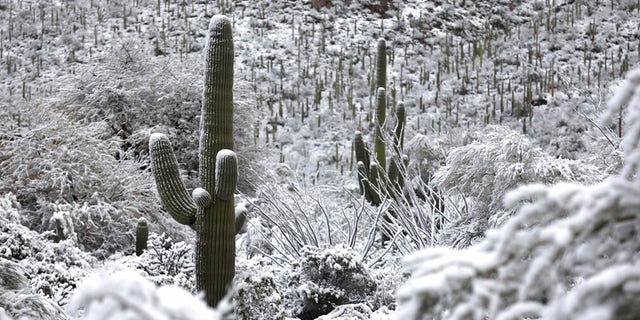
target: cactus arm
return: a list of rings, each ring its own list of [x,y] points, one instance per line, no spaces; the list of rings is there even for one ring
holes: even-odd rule
[[[354,140],[354,146],[356,159],[356,163],[358,162],[362,162],[364,166],[367,177],[369,170],[370,158],[368,149],[363,140],[362,133],[356,130]]]
[[[372,192],[369,180],[368,179],[368,169],[362,161],[358,161],[357,165],[358,175],[358,180],[360,189],[360,193],[365,196],[365,199],[369,202],[373,201],[372,200],[371,195],[372,197]]]
[[[235,225],[236,235],[243,233],[245,228],[244,227],[246,222],[247,216],[247,209],[243,207],[239,208],[236,208],[235,213]]]
[[[371,187],[371,203],[376,206],[378,206],[382,203],[381,198],[381,192],[383,192],[380,182],[380,165],[375,162],[371,162],[369,171],[370,173],[369,179]]]
[[[196,216],[196,205],[188,194],[179,174],[178,162],[173,152],[171,144],[167,136],[159,133],[155,133],[151,135],[149,144],[151,163],[151,167],[157,186],[158,191],[162,202],[171,216],[179,223],[187,225],[191,225],[195,222]]]
[[[205,190],[202,188],[195,188],[192,193],[192,197],[198,208],[202,208],[204,209],[208,208],[211,203],[212,199],[210,193]]]
[[[386,42],[383,38],[379,38],[377,46],[376,77],[376,88],[384,88],[386,91],[386,74],[387,64],[386,57],[387,59],[386,50]]]
[[[216,183],[215,192],[218,199],[226,201],[233,197],[237,183],[238,177],[237,158],[234,152],[227,149],[223,149],[218,152],[216,159]]]
[[[404,131],[406,119],[406,115],[404,105],[405,104],[399,101],[396,111],[396,125],[393,140],[393,151],[391,155],[391,160],[389,164],[388,173],[389,180],[392,185],[391,187],[395,188],[399,192],[401,191],[404,181],[401,184],[400,180],[404,180],[400,171],[401,165],[402,167],[401,161],[403,161],[402,155]]]
[[[397,120],[394,137],[394,148],[396,148],[396,153],[401,154],[403,149],[404,143],[404,135],[406,120],[406,113],[405,108],[403,102],[399,102],[396,108],[396,118]]]
[[[381,168],[386,168],[386,158],[385,143],[383,135],[382,130],[384,130],[384,125],[386,118],[386,92],[384,88],[378,88],[377,92],[376,101],[376,111],[375,134],[375,146],[376,160]]]

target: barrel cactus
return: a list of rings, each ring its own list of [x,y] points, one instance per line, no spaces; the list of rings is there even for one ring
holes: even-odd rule
[[[199,136],[199,179],[201,188],[197,188],[189,195],[179,175],[178,164],[169,140],[164,134],[153,133],[150,138],[151,166],[161,200],[170,215],[179,223],[191,226],[197,232],[196,251],[196,288],[204,292],[206,301],[211,306],[216,306],[225,295],[233,279],[235,272],[235,242],[236,226],[233,194],[237,185],[238,176],[237,158],[233,150],[233,71],[234,53],[231,21],[226,17],[218,15],[211,18],[209,26],[206,48],[205,74]]]

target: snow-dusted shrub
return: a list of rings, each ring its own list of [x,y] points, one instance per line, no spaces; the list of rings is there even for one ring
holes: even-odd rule
[[[28,281],[23,270],[17,263],[1,258],[0,259],[0,319],[38,319],[49,320],[66,319],[63,311],[54,303],[41,294],[33,294],[28,287]]]
[[[365,304],[361,303],[351,304],[342,305],[337,307],[329,313],[325,315],[321,316],[316,319],[320,320],[336,320],[341,319],[366,320],[370,319],[373,312],[370,307]]]
[[[165,234],[161,234],[151,233],[149,237],[148,246],[142,255],[138,257],[134,267],[145,272],[146,278],[158,285],[176,285],[195,293],[195,277],[194,254],[193,248],[187,243],[180,241],[175,241]]]
[[[199,108],[201,97],[202,69],[201,58],[196,55],[188,55],[179,64],[172,60],[176,57],[152,56],[150,45],[128,40],[115,41],[111,49],[96,58],[97,62],[78,66],[75,75],[70,75],[62,91],[61,100],[61,109],[69,115],[72,119],[86,123],[105,121],[110,126],[109,135],[120,137],[124,143],[122,149],[133,148],[138,156],[148,154],[148,142],[136,136],[139,130],[148,131],[150,127],[158,125],[167,130],[178,139],[172,139],[176,148],[180,150],[177,154],[181,163],[185,164],[188,170],[197,170],[197,139],[193,139],[193,133],[197,132]]]
[[[445,163],[446,155],[446,151],[450,146],[445,140],[439,137],[428,136],[421,134],[416,134],[407,142],[405,150],[414,165],[418,166],[418,172],[424,181],[427,181],[435,173],[437,169]]]
[[[284,304],[284,298],[279,290],[273,275],[266,273],[262,270],[251,270],[236,275],[234,279],[234,286],[235,314],[240,319],[258,319],[262,320],[281,319],[285,319]]]
[[[453,196],[461,195],[472,200],[471,207],[464,208],[459,219],[444,228],[440,239],[441,243],[458,247],[464,247],[483,237],[486,230],[501,224],[513,212],[502,207],[503,198],[506,192],[524,184],[537,182],[552,183],[563,181],[570,181],[590,183],[601,180],[603,176],[599,169],[582,161],[553,158],[545,153],[524,136],[505,127],[489,126],[478,136],[477,140],[465,146],[454,148],[447,156],[446,165],[436,172],[433,183]]]
[[[339,306],[329,313],[318,318],[318,320],[384,320],[395,319],[391,310],[384,306],[377,310],[373,311],[367,304],[361,303],[354,304],[348,304]]]
[[[304,246],[301,251],[301,256],[293,265],[289,280],[289,287],[286,292],[286,299],[293,315],[302,319],[314,319],[319,316],[328,313],[339,305],[361,302],[367,302],[375,291],[377,286],[368,269],[358,256],[357,252],[341,246],[332,247],[324,249],[308,246]]]
[[[66,304],[69,295],[78,282],[86,273],[96,261],[93,257],[77,248],[74,240],[66,240],[54,243],[48,239],[52,236],[46,233],[40,234],[16,223],[9,222],[0,211],[0,257],[19,263],[26,273],[30,286],[34,292],[47,295],[60,305]]]
[[[13,195],[5,195],[0,200],[0,257],[20,264],[26,273],[31,289],[35,292],[49,296],[60,305],[65,305],[71,291],[96,261],[93,257],[77,248],[74,240],[70,239],[54,243],[50,241],[52,233],[37,233],[18,223],[18,210]]]
[[[109,135],[118,137],[122,140],[119,146],[122,152],[129,150],[134,159],[145,159],[148,155],[148,140],[150,132],[159,132],[167,134],[172,142],[178,162],[183,165],[191,179],[187,180],[188,187],[194,184],[198,165],[198,141],[197,136],[202,98],[203,78],[203,56],[199,54],[186,55],[177,62],[175,56],[153,56],[151,46],[129,40],[118,41],[108,52],[97,58],[98,62],[79,66],[75,75],[70,75],[62,92],[60,108],[73,119],[85,123],[104,121],[109,125]],[[255,116],[247,101],[254,98],[245,82],[239,78],[234,81],[235,114],[234,119],[234,150],[238,153],[240,173],[240,189],[244,191],[247,184],[243,181],[250,176],[244,173],[247,167],[259,169],[253,160],[258,158],[260,148],[253,143]]]
[[[149,173],[140,170],[140,164],[132,160],[115,159],[119,149],[119,139],[106,137],[109,130],[104,122],[97,122],[86,125],[80,125],[57,113],[46,104],[33,104],[33,113],[28,114],[34,128],[20,134],[17,138],[6,143],[3,147],[10,156],[0,162],[0,168],[8,174],[0,180],[0,191],[13,193],[22,206],[22,222],[34,230],[41,232],[52,229],[50,219],[57,210],[51,203],[60,202],[65,203],[63,211],[71,212],[70,220],[74,222],[74,228],[80,242],[87,245],[87,250],[102,250],[109,253],[129,245],[121,240],[111,241],[120,237],[128,237],[129,230],[122,225],[134,216],[147,214],[151,220],[163,219],[157,214],[160,209],[150,182]],[[121,224],[111,224],[117,221]],[[163,227],[169,223],[163,222]]]
[[[0,196],[0,223],[4,224],[11,223],[20,223],[20,215],[17,209],[20,209],[20,205],[17,200],[16,196],[11,193],[7,193],[9,194],[4,194]]]
[[[210,309],[205,302],[183,289],[175,286],[167,286],[157,287],[151,282],[131,270],[122,270],[109,275],[97,273],[85,279],[74,294],[67,309],[71,315],[78,319],[111,319],[186,320],[222,319],[224,314],[220,310],[229,311],[229,306],[219,306],[219,310]]]
[[[640,312],[640,200],[637,196],[640,192],[638,169],[640,164],[640,91],[640,71],[630,72],[627,83],[618,91],[610,104],[609,114],[616,112],[616,108],[629,103],[628,117],[630,125],[622,144],[626,162],[620,175],[591,186],[564,183],[551,186],[536,184],[522,187],[505,196],[506,207],[519,207],[518,212],[502,226],[490,232],[484,241],[463,250],[441,248],[424,250],[407,258],[406,263],[412,271],[412,276],[399,291],[399,317],[403,319],[511,319],[532,318],[555,319],[636,319]]]
[[[50,204],[53,211],[52,218],[61,217],[66,221],[70,220],[71,224],[66,227],[65,236],[72,239],[77,239],[77,245],[87,251],[91,252],[97,256],[107,256],[115,252],[125,250],[130,250],[132,246],[135,228],[135,220],[131,217],[123,213],[123,210],[107,202],[98,201],[94,204],[82,203],[74,203],[69,204],[59,203]],[[55,224],[50,226],[50,230],[55,230]]]

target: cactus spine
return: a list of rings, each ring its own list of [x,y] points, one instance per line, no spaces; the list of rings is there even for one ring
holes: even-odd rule
[[[136,255],[139,256],[147,249],[148,235],[149,233],[147,220],[144,218],[140,218],[137,223],[136,230]]]
[[[236,226],[233,194],[237,184],[237,159],[233,150],[233,65],[234,55],[231,23],[228,18],[219,15],[213,17],[210,21],[206,47],[205,75],[200,124],[199,159],[199,175],[201,188],[196,188],[189,197],[184,185],[179,176],[178,164],[168,138],[161,134],[152,134],[150,140],[150,152],[153,172],[161,199],[168,212],[177,222],[191,226],[197,231],[196,252],[196,283],[197,289],[204,292],[207,303],[213,307],[224,297],[235,273],[235,240]]]

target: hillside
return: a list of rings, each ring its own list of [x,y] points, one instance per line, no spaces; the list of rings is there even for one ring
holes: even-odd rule
[[[515,319],[525,317],[551,319],[633,319],[638,317],[639,205],[634,199],[637,129],[634,69],[640,60],[640,2],[635,0],[587,1],[399,1],[350,0],[260,1],[86,0],[52,1],[0,0],[0,265],[0,318],[100,318],[109,309],[113,318],[158,319],[230,317],[229,311],[240,319],[313,318],[334,319]],[[234,303],[211,310],[195,298],[195,231],[173,220],[159,199],[149,154],[151,133],[164,133],[171,141],[187,191],[200,187],[198,154],[208,26],[213,15],[224,14],[231,20],[235,63],[233,68],[234,148],[240,162],[235,211],[245,213],[248,221],[236,239]],[[136,227],[143,219],[149,226],[148,250],[141,255],[135,255]],[[381,69],[386,78],[380,92]]]

